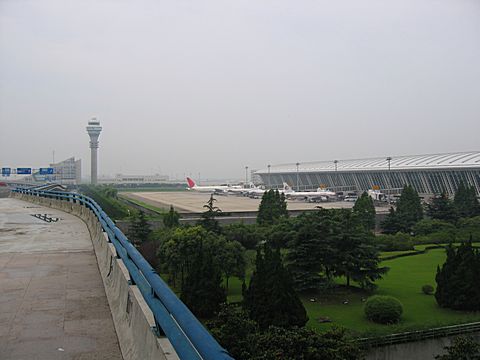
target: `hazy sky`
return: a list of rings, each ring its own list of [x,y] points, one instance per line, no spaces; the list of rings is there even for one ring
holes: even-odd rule
[[[475,150],[480,150],[480,2],[476,0],[307,0],[129,1],[75,0],[0,0],[0,166],[42,166],[50,163],[54,149],[57,161],[72,156],[83,159],[83,175],[90,174],[88,139],[85,127],[91,116],[97,116],[104,128],[100,137],[99,174],[131,174],[160,172],[172,176],[188,173],[205,178],[243,178],[245,165],[257,169],[275,163]]]

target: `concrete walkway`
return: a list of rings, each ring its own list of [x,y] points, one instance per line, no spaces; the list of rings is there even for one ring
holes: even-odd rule
[[[14,199],[0,199],[0,359],[44,360],[71,359],[81,360],[122,359],[110,311],[87,227],[81,220],[74,216],[63,212]],[[33,214],[48,214],[61,220],[49,223],[31,216]]]

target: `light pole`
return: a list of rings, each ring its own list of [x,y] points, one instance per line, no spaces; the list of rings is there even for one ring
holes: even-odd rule
[[[269,164],[267,165],[268,171],[268,186],[269,190],[271,186],[270,175],[270,171],[271,165]]]
[[[299,167],[300,163],[298,161],[296,164],[296,190],[299,191]]]
[[[338,160],[334,160],[335,174],[335,183],[336,181],[335,187],[338,187],[338,177],[337,168]]]
[[[248,166],[245,166],[245,187],[247,187],[248,181]]]
[[[390,156],[386,158],[386,160],[388,163],[388,177],[390,188],[392,188],[391,174],[390,169],[391,171],[391,164],[392,156],[391,158]]]

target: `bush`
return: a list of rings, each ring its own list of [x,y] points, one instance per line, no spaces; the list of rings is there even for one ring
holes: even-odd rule
[[[445,244],[456,241],[455,240],[455,236],[456,237],[455,233],[449,232],[438,232],[427,235],[419,236],[416,236],[413,238],[415,245],[426,244]]]
[[[432,295],[434,291],[434,289],[432,285],[430,285],[426,284],[428,285],[423,285],[422,288],[422,292],[427,295]]]
[[[383,296],[375,295],[377,296],[370,297],[367,301],[364,309],[366,317],[370,320],[377,323],[386,324],[395,323],[399,321],[401,316],[403,312],[403,308],[401,304],[398,299],[390,296]]]
[[[414,250],[412,236],[400,232],[394,235],[379,235],[376,237],[376,241],[380,250],[383,251],[403,251]]]
[[[442,232],[455,233],[455,226],[449,222],[433,219],[425,219],[420,221],[414,226],[412,230],[416,236],[418,235],[422,236],[423,235],[428,235],[434,233]]]

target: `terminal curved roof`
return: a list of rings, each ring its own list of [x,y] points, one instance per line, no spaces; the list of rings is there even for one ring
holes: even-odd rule
[[[298,163],[299,172],[328,172],[335,171],[335,161],[338,170],[343,172],[356,171],[371,171],[388,170],[388,163],[390,158],[390,170],[424,170],[466,168],[476,168],[480,169],[480,151],[473,151],[471,152],[451,153],[423,155],[380,157],[374,158],[347,160],[336,160]],[[276,173],[297,172],[296,163],[271,165],[270,169],[270,173]],[[268,167],[255,172],[259,174],[268,174]]]

